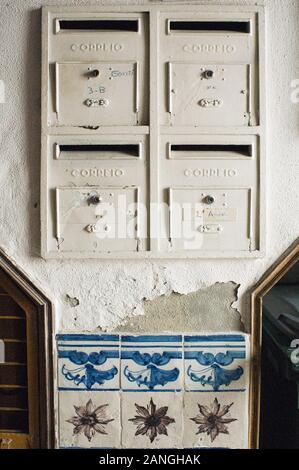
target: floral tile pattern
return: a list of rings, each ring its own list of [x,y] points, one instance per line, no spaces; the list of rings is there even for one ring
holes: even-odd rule
[[[78,393],[71,391],[59,391],[59,432],[60,448],[67,448],[71,447],[80,448],[120,448],[120,431],[121,427],[120,418],[120,399],[119,392],[111,391],[105,392],[101,391],[95,392],[89,392],[81,391]]]
[[[183,396],[181,392],[163,392],[149,393],[127,392],[122,394],[122,425],[123,429],[122,436],[122,444],[123,448],[182,448],[182,412],[183,402],[182,400]]]
[[[92,335],[57,335],[58,362],[57,366],[59,403],[59,447],[64,448],[206,448],[246,448],[248,444],[248,391],[249,369],[249,336],[237,333],[226,334],[184,335],[174,334],[120,335],[114,334]]]
[[[188,448],[230,448],[237,449],[246,448],[248,439],[247,432],[248,421],[247,423],[248,407],[247,394],[243,392],[213,393],[201,393],[189,391],[185,393],[184,400],[184,446]]]

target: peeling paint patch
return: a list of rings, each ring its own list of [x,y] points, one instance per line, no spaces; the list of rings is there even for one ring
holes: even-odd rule
[[[244,326],[242,322],[240,312],[232,306],[238,299],[238,290],[240,285],[234,282],[217,283],[209,287],[184,295],[173,292],[167,295],[163,295],[158,297],[153,300],[145,300],[144,305],[144,314],[132,316],[126,319],[125,323],[115,329],[116,331],[145,332],[159,332],[164,331],[191,332],[198,331],[202,332],[211,331],[244,331]]]
[[[65,296],[66,302],[69,306],[73,308],[77,307],[80,303],[79,299],[75,297],[72,297],[67,294],[66,293],[66,298]]]
[[[238,301],[239,299],[239,295],[238,297],[240,286],[241,288],[241,284],[238,284],[233,281],[230,282],[235,286],[235,299],[231,302],[230,306],[232,310],[233,309],[239,317],[241,328],[242,331],[246,331],[246,328],[242,318],[242,316],[240,312],[237,308],[233,307],[234,303]]]

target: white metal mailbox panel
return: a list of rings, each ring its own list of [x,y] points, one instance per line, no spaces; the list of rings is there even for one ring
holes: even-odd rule
[[[42,192],[41,196],[42,242],[42,255],[46,258],[183,258],[259,257],[264,251],[265,206],[264,171],[265,166],[264,37],[264,9],[258,6],[227,6],[178,3],[174,5],[148,2],[138,6],[44,7],[43,12],[42,125]]]
[[[93,186],[92,188],[84,187],[69,187],[57,188],[56,192],[57,238],[64,246],[64,250],[69,251],[120,251],[124,249],[128,251],[135,251],[138,240],[138,188],[128,188],[124,189],[99,187]],[[124,225],[122,225],[123,220],[117,216],[121,205],[125,215]]]
[[[169,112],[172,117],[172,121],[173,125],[196,125],[200,126],[211,125],[222,125],[225,121],[226,125],[237,126],[248,125],[250,105],[249,100],[250,66],[245,64],[243,65],[227,64],[223,65],[204,65],[180,63],[169,63]]]
[[[56,64],[56,108],[58,123],[62,125],[78,126],[83,125],[136,125],[138,108],[137,97],[137,83],[138,79],[137,70],[137,64],[133,62],[83,63],[64,62]]]
[[[238,250],[248,250],[250,245],[250,189],[246,188],[237,189],[233,188],[195,188],[171,188],[169,196],[170,202],[170,237],[173,250],[196,250],[201,249],[210,251],[215,249],[215,245],[224,251],[237,249]]]

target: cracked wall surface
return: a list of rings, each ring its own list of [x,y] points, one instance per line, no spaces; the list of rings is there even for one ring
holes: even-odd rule
[[[1,192],[0,209],[0,245],[55,304],[57,330],[69,332],[101,330],[108,331],[120,327],[127,328],[130,323],[135,330],[156,326],[150,319],[159,319],[157,324],[168,329],[172,317],[184,328],[186,314],[195,328],[218,330],[226,328],[243,329],[237,308],[248,331],[249,317],[248,290],[298,235],[299,200],[294,195],[297,191],[296,171],[298,164],[299,130],[298,106],[291,103],[291,80],[298,78],[299,63],[298,46],[298,26],[299,2],[291,0],[267,0],[267,74],[275,78],[267,81],[268,117],[268,141],[267,145],[268,163],[267,179],[268,195],[267,220],[267,257],[256,260],[184,260],[150,261],[56,260],[46,261],[40,258],[40,209],[39,205],[40,149],[41,25],[40,10],[41,5],[89,5],[131,3],[125,1],[121,2],[40,0],[0,0],[1,29],[0,34],[0,79],[5,85],[5,103],[0,103],[0,150],[1,160],[0,183]],[[228,0],[212,3],[248,4],[253,2]],[[240,285],[236,299],[235,285]]]

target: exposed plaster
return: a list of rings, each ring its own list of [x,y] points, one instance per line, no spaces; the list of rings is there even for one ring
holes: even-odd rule
[[[70,295],[66,294],[65,300],[68,305],[73,308],[77,307],[80,303],[78,298],[69,296]]]
[[[144,315],[139,315],[129,316],[125,321],[122,326],[118,327],[116,331],[127,331],[139,333],[144,332],[167,332],[171,331],[186,332],[192,332],[197,331],[206,332],[215,330],[215,317],[217,317],[217,327],[222,331],[244,331],[244,326],[242,323],[240,313],[233,305],[238,297],[238,291],[239,285],[233,282],[228,283],[217,283],[213,286],[184,295],[173,292],[169,294],[160,296],[151,301],[147,299],[144,304]]]

